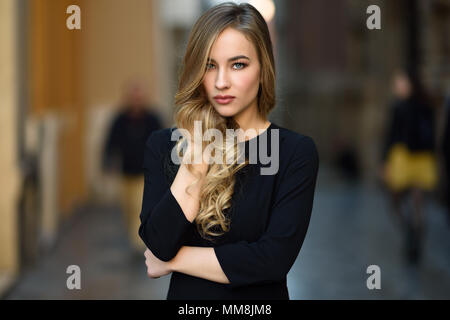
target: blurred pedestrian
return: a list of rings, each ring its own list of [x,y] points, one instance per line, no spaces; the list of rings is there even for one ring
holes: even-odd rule
[[[431,101],[425,91],[417,74],[409,70],[397,72],[394,77],[393,88],[395,99],[391,107],[391,120],[386,138],[384,153],[384,180],[391,194],[394,213],[405,236],[404,250],[409,262],[415,263],[420,260],[425,228],[425,222],[423,210],[424,204],[424,192],[433,190],[437,183],[437,168],[435,152],[435,133],[434,112]]]
[[[142,200],[142,192],[144,184],[143,168],[142,168],[146,141],[152,132],[163,128],[158,115],[147,102],[147,98],[143,89],[139,83],[131,83],[125,88],[123,105],[113,120],[108,134],[104,150],[103,165],[106,171],[114,170],[121,172],[121,202],[130,243],[133,247],[141,256],[145,249],[137,233],[140,224],[139,217]]]
[[[450,224],[450,92],[446,98],[445,107],[445,124],[443,140],[443,153],[444,163],[446,174],[446,195],[447,215],[449,226]]]

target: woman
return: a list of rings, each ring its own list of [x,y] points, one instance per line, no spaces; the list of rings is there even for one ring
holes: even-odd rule
[[[410,70],[396,72],[394,79],[394,93],[397,98],[392,107],[391,121],[384,149],[384,179],[391,193],[394,212],[400,226],[405,232],[405,254],[409,262],[414,263],[420,261],[421,249],[425,226],[423,211],[424,192],[433,190],[437,183],[437,167],[434,149],[435,145],[434,122],[434,115],[430,100],[426,96],[418,76]],[[410,198],[412,203],[411,210],[403,205]]]
[[[445,189],[446,195],[445,197],[447,209],[447,222],[450,227],[450,94],[448,94],[445,101],[445,115],[446,113],[443,138],[442,149],[444,164],[446,175],[445,180]]]
[[[178,143],[171,139],[174,128],[159,130],[151,135],[146,143],[144,193],[139,234],[148,249],[145,253],[148,276],[155,278],[172,273],[167,299],[289,299],[286,277],[299,252],[306,234],[311,214],[318,167],[318,155],[312,139],[269,122],[266,117],[275,105],[275,72],[271,41],[267,25],[258,11],[249,4],[224,3],[210,9],[201,16],[192,29],[186,51],[177,94],[175,119],[178,129],[186,129]],[[197,147],[204,147],[205,142],[194,141],[191,134],[195,135],[195,121],[201,121],[201,130],[216,129],[225,137],[229,129],[241,129],[251,135],[235,134],[232,145],[216,143],[214,151],[214,163],[209,163],[212,158],[204,151],[200,163],[189,163]],[[278,156],[277,171],[271,174],[261,174],[267,165],[266,159],[257,159],[256,163],[250,163],[256,153],[248,149],[254,144],[258,145],[259,155],[266,149],[271,156]],[[172,150],[177,150],[181,164],[174,164]],[[245,153],[245,162],[235,160],[241,156],[242,147]]]

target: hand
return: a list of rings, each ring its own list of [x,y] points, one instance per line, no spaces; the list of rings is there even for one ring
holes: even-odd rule
[[[164,276],[172,272],[169,262],[165,262],[159,259],[148,249],[147,249],[144,254],[146,258],[147,273],[150,278],[158,278],[162,276]]]
[[[186,152],[182,160],[182,165],[191,164],[192,168],[197,171],[203,176],[205,176],[208,170],[209,166],[208,162],[210,158],[210,155],[200,143],[194,144],[194,142],[190,141],[186,150]],[[195,152],[199,152],[198,156],[202,156],[201,157],[200,163],[196,163]]]

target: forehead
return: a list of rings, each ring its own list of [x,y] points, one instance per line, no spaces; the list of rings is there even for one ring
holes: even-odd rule
[[[210,58],[217,60],[222,60],[239,55],[246,55],[251,59],[252,57],[255,58],[257,54],[256,49],[251,41],[248,40],[243,33],[232,28],[227,28],[219,34],[218,38],[215,41],[212,46],[210,54]]]

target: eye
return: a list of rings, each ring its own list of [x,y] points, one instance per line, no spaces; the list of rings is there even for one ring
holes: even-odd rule
[[[213,68],[214,66],[215,65],[211,63],[207,63],[206,66],[206,70],[209,70]]]
[[[237,65],[241,67],[235,68],[238,70],[245,68],[247,65],[246,63],[241,62],[237,62],[232,65],[235,66]]]
[[[236,70],[240,70],[246,67],[248,65],[245,63],[241,62],[237,62],[233,64],[234,69]],[[207,63],[205,69],[208,70],[215,68],[215,65],[212,63]],[[238,67],[235,67],[236,66]]]

